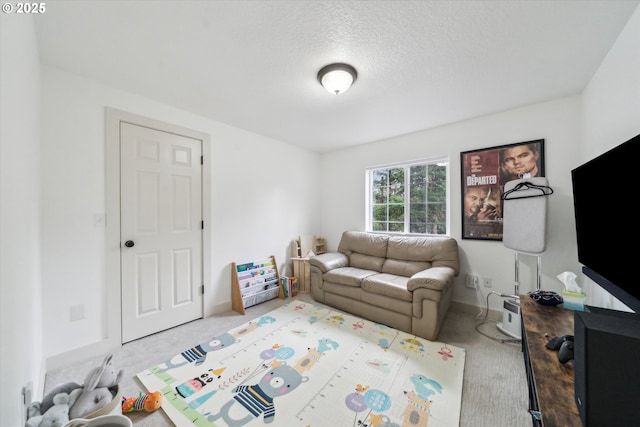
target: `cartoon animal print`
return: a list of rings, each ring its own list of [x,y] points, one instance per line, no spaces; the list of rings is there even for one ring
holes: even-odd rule
[[[224,348],[239,342],[234,336],[227,332],[226,332],[218,336],[212,338],[212,340],[207,343],[200,344],[185,351],[165,362],[166,366],[167,367],[158,371],[160,373],[195,362],[195,365],[200,365],[206,360],[207,353],[220,350]]]
[[[437,393],[442,394],[443,387],[436,381],[428,378],[423,375],[419,374],[414,374],[410,379],[414,386],[419,398],[425,400],[429,399],[429,397],[437,392]]]
[[[275,407],[273,402],[274,398],[291,392],[304,382],[308,382],[308,377],[302,375],[291,367],[282,363],[271,370],[256,384],[248,386],[243,385],[233,388],[236,395],[224,404],[216,414],[206,413],[207,419],[211,422],[221,419],[230,427],[239,427],[243,426],[261,415],[265,423],[272,423],[275,418]],[[232,410],[234,415],[240,415],[242,418],[232,418],[231,414]]]
[[[335,350],[339,347],[338,343],[328,338],[324,338],[319,340],[317,348],[318,348],[318,352],[323,353],[327,352],[325,351]]]
[[[213,338],[208,343],[204,343],[191,348],[181,353],[165,363],[167,368],[159,369],[157,373],[162,373],[172,369],[177,368],[195,362],[196,367],[201,364],[206,360],[207,353],[217,351],[239,342],[239,338],[253,331],[262,325],[275,322],[276,319],[270,316],[263,316],[256,322],[249,322],[249,325],[231,333],[227,332]]]
[[[319,340],[317,348],[310,348],[308,354],[300,359],[296,364],[294,368],[301,374],[313,367],[327,351],[334,350],[338,348],[339,344],[332,340],[327,338],[324,338]]]
[[[195,393],[199,392],[201,390],[208,384],[214,381],[215,378],[220,379],[222,373],[227,368],[221,368],[216,370],[210,369],[199,376],[188,380],[181,384],[175,387],[177,393],[184,398],[188,397]]]

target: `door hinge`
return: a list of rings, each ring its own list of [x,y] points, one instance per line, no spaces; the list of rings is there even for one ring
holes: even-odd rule
[[[204,285],[201,285],[201,295],[204,295]]]
[[[201,229],[204,230],[204,221],[201,221]]]
[[[201,156],[201,165],[205,164],[204,163],[204,158],[205,157]]]

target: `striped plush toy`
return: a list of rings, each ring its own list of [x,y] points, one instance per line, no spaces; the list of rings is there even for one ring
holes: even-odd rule
[[[122,412],[128,412],[141,411],[152,412],[161,407],[163,400],[163,395],[158,391],[152,392],[143,393],[141,392],[138,397],[132,397],[130,398],[122,397]]]

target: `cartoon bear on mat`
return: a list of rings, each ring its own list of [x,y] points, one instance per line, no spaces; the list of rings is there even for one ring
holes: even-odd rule
[[[217,351],[239,342],[236,337],[227,332],[212,338],[208,343],[203,343],[184,351],[165,362],[166,368],[157,370],[160,373],[164,372],[195,362],[196,366],[200,365],[205,361],[206,357],[209,352]]]
[[[229,427],[241,427],[263,414],[264,423],[272,423],[275,418],[275,408],[273,398],[289,393],[297,388],[302,383],[308,381],[308,377],[302,375],[292,367],[282,364],[273,368],[260,380],[258,384],[247,386],[242,385],[234,388],[233,392],[237,393],[234,397],[225,403],[217,414],[206,413],[207,419],[212,422],[218,419],[222,418]]]

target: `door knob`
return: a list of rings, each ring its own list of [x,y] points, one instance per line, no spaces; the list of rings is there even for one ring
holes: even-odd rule
[[[125,246],[130,248],[131,247],[132,247],[136,244],[131,240],[129,240],[125,242]]]

